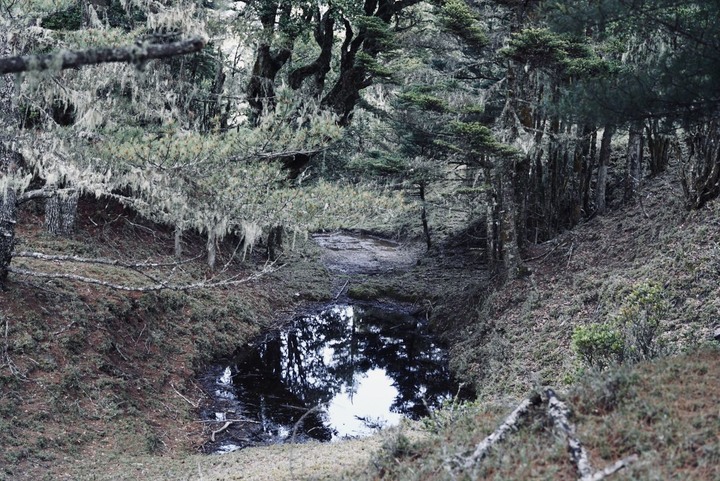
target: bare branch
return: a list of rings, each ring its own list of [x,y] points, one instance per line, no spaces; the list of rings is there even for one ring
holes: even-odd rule
[[[594,471],[590,463],[588,454],[575,432],[575,428],[568,420],[570,410],[568,406],[558,398],[552,389],[547,389],[545,393],[547,398],[545,401],[537,394],[525,399],[505,420],[497,429],[478,444],[473,454],[466,458],[461,466],[466,470],[472,469],[487,456],[491,448],[506,437],[512,431],[517,429],[521,419],[529,414],[532,406],[539,406],[546,402],[546,410],[555,427],[566,439],[572,460],[576,467],[579,475],[579,481],[600,481],[629,465],[638,459],[638,455],[632,455],[618,461],[602,470]]]
[[[531,407],[537,406],[541,403],[541,399],[539,395],[534,395],[521,402],[497,429],[476,446],[475,450],[471,456],[467,458],[464,464],[464,469],[470,469],[485,458],[493,446],[504,439],[510,432],[517,429],[521,419],[527,415]]]
[[[216,280],[212,279],[184,284],[171,284],[162,282],[153,285],[139,286],[133,286],[113,283],[99,279],[73,274],[66,273],[46,272],[36,271],[10,266],[7,271],[16,274],[37,277],[55,279],[64,279],[81,282],[88,284],[97,285],[121,291],[138,292],[152,292],[165,290],[178,291],[184,291],[225,287],[246,283],[257,279],[268,272],[272,272],[272,269],[266,269],[248,277],[240,278],[235,276],[228,279]]]
[[[28,201],[38,199],[46,199],[54,196],[58,194],[74,194],[77,190],[73,188],[58,189],[46,188],[41,188],[43,189],[38,189],[24,192],[17,197],[17,204],[21,204]]]
[[[167,263],[151,263],[147,262],[135,263],[127,263],[116,259],[94,258],[88,258],[76,256],[64,255],[51,255],[38,252],[32,252],[22,251],[24,252],[14,253],[13,257],[33,258],[48,261],[70,262],[116,266],[131,269],[156,268],[173,267],[188,263],[198,259],[201,255],[186,260]]]
[[[115,63],[119,62],[140,63],[148,60],[182,55],[197,52],[203,49],[206,43],[204,39],[195,37],[187,40],[165,44],[139,44],[121,47],[103,48],[78,51],[61,51],[57,53],[0,58],[0,74],[15,73],[27,71],[39,71],[53,69],[59,70],[104,63]]]
[[[574,426],[568,421],[569,410],[568,406],[563,402],[559,400],[552,389],[548,389],[546,393],[548,400],[548,414],[554,424],[556,429],[566,437],[570,454],[572,459],[576,466],[581,479],[589,479],[593,474],[593,470],[590,464],[587,452],[582,444],[575,434]]]
[[[597,471],[587,478],[583,478],[579,481],[600,481],[609,476],[613,474],[623,468],[628,466],[639,459],[638,455],[634,454],[618,461],[602,470]]]

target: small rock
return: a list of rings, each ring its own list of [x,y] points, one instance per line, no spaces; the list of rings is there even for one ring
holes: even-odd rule
[[[715,329],[714,334],[714,339],[719,342],[720,342],[720,327],[719,327]]]

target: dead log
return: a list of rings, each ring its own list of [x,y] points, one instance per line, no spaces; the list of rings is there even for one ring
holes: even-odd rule
[[[542,401],[540,395],[536,393],[523,401],[518,406],[504,421],[496,430],[479,443],[471,456],[467,458],[464,464],[464,469],[470,469],[486,457],[492,447],[496,444],[501,441],[512,431],[517,430],[520,422],[529,412],[531,407],[540,405]]]
[[[594,471],[590,462],[588,454],[575,432],[575,427],[569,421],[569,417],[570,409],[565,403],[558,399],[555,393],[552,389],[547,389],[546,393],[548,406],[547,411],[548,415],[551,419],[557,431],[564,435],[566,439],[571,458],[580,476],[578,481],[599,481],[625,467],[638,459],[638,455],[632,455],[618,461],[602,470]]]
[[[566,404],[558,399],[555,393],[552,389],[547,389],[546,392],[548,407],[547,412],[557,431],[564,435],[566,438],[570,455],[575,465],[582,480],[587,479],[594,473],[586,451],[580,440],[576,437],[574,426],[569,422],[568,418],[570,410]]]

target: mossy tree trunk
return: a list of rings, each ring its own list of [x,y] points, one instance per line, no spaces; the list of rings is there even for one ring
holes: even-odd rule
[[[646,134],[648,143],[649,157],[649,171],[651,176],[655,176],[665,171],[669,163],[670,158],[672,137],[661,130],[659,120],[652,119],[646,127]]]
[[[283,225],[276,225],[271,228],[268,235],[268,240],[267,244],[268,250],[268,258],[272,261],[276,261],[282,254],[283,250],[283,246],[285,234],[285,229]]]
[[[608,171],[608,166],[611,154],[611,144],[615,129],[614,125],[610,124],[606,124],[603,131],[598,161],[598,171],[596,184],[595,207],[595,212],[601,215],[605,213],[606,209],[606,191]]]
[[[47,198],[45,204],[45,220],[44,222],[46,230],[49,234],[56,236],[66,236],[73,233],[75,229],[79,196],[78,192],[75,191],[68,194],[63,194],[57,193]]]
[[[13,100],[14,86],[14,76],[10,75],[0,76],[0,178],[7,179],[17,171],[21,161],[20,156],[14,149],[12,145],[13,140],[12,134],[18,123],[18,110]],[[15,228],[17,220],[17,194],[12,186],[5,185],[0,192],[0,289],[5,284],[12,257],[15,240]],[[11,47],[8,42],[7,33],[0,32],[0,56],[6,57],[11,54]]]
[[[420,182],[419,187],[419,195],[421,203],[421,221],[428,251],[431,249],[432,245],[430,231],[427,216],[426,201],[425,190],[426,186],[425,182]]]
[[[628,202],[634,199],[637,194],[639,188],[642,172],[642,168],[643,132],[643,128],[642,124],[637,122],[632,124],[630,128],[627,149],[627,154],[625,180],[625,187],[624,200]]]

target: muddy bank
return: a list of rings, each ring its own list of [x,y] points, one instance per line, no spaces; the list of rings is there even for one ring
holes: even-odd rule
[[[340,232],[324,234],[316,234],[311,237],[322,249],[321,260],[327,269],[334,274],[375,274],[386,273],[394,270],[407,269],[416,263],[422,252],[422,246],[417,243],[401,243],[368,235],[355,234]]]

